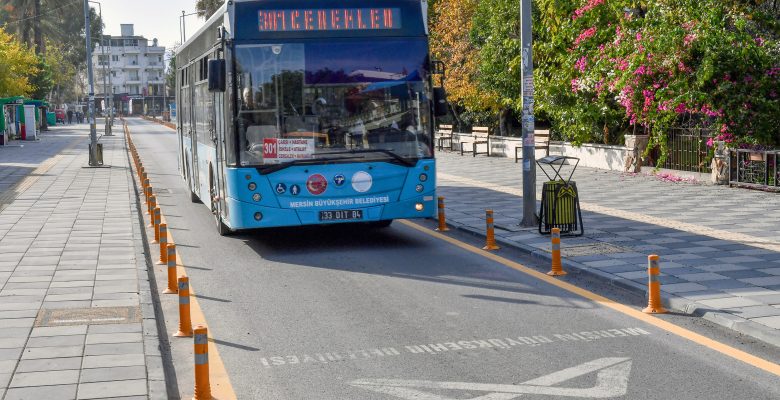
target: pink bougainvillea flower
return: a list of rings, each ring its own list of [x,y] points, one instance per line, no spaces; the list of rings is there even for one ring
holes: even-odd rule
[[[642,40],[642,36],[641,32],[637,32],[635,37],[637,41],[641,41]]]
[[[680,103],[674,108],[674,112],[678,114],[680,114],[685,113],[688,109],[685,103]]]
[[[575,10],[573,15],[572,16],[572,20],[575,20],[579,18],[587,12],[591,10],[604,2],[604,0],[588,0],[588,1],[584,6],[580,8]]]
[[[588,62],[587,57],[583,56],[575,63],[575,67],[578,71],[583,72],[585,72]]]
[[[598,29],[594,26],[592,27],[587,29],[582,32],[577,38],[574,43],[575,48],[578,45],[582,42],[592,37],[596,34],[597,30]]]
[[[579,83],[577,78],[575,78],[571,80],[571,90],[576,93],[577,92],[578,92],[580,88]]]
[[[755,40],[756,44],[760,47],[763,47],[765,43],[765,40],[761,37],[756,37]]]

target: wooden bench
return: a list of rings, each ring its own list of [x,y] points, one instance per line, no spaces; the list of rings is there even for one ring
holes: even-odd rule
[[[471,144],[472,144],[472,153],[474,158],[479,154],[485,154],[490,156],[490,142],[489,127],[472,127],[472,133],[474,140]],[[465,150],[464,149],[464,145],[468,144],[468,142],[460,142],[460,154],[463,155]],[[486,152],[478,152],[478,145],[486,145]]]
[[[549,156],[550,133],[549,130],[539,130],[535,132],[534,138],[535,142],[535,149],[545,149],[545,156]],[[522,147],[515,147],[515,164],[522,158],[522,152],[523,148]]]
[[[438,150],[442,151],[446,142],[447,144],[447,148],[451,150],[452,149],[453,127],[452,125],[440,125],[436,133],[436,138]]]

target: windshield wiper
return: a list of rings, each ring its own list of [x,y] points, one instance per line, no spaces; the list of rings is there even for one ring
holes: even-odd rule
[[[353,156],[351,157],[323,157],[307,159],[295,160],[278,164],[276,164],[266,167],[260,167],[258,172],[262,175],[265,175],[285,169],[293,166],[300,165],[306,165],[311,164],[324,163],[332,161],[336,161],[358,159],[362,159],[366,157],[358,156]]]
[[[409,167],[414,166],[416,162],[413,162],[399,155],[390,149],[352,149],[350,150],[341,152],[325,153],[319,153],[322,154],[353,154],[376,153],[380,153],[385,154],[389,156],[403,165]]]

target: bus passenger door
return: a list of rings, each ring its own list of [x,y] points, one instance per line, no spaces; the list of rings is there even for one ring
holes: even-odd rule
[[[202,193],[200,189],[200,172],[198,158],[198,143],[197,136],[205,133],[199,132],[197,122],[196,113],[198,106],[195,94],[196,87],[191,83],[185,95],[188,96],[189,102],[188,117],[191,122],[190,125],[190,143],[192,158],[190,161],[191,167],[190,180],[191,190],[203,201]],[[195,82],[198,77],[194,74],[197,72],[196,68],[190,68],[190,82]]]
[[[218,199],[215,209],[221,216],[225,216],[225,197],[226,193],[224,185],[225,177],[224,168],[225,162],[224,153],[225,149],[224,138],[226,133],[225,129],[224,112],[225,114],[224,92],[215,92],[212,105],[212,109],[209,114],[213,116],[210,122],[210,139],[215,147],[215,155],[213,177],[216,190],[215,195]]]

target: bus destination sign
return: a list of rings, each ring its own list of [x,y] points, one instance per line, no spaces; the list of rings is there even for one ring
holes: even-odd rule
[[[341,9],[297,9],[275,10],[260,10],[258,18],[259,32],[284,32],[352,30],[388,30],[401,29],[401,12],[399,8],[343,8]]]

